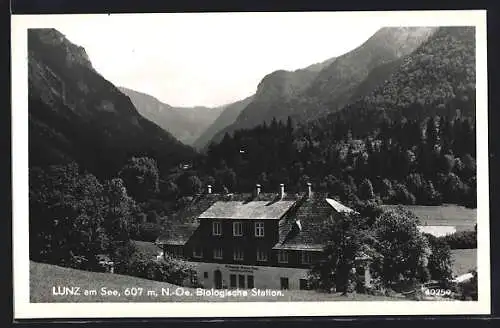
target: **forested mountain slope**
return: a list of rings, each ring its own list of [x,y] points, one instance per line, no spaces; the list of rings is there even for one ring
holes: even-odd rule
[[[182,144],[170,134],[140,115],[128,97],[112,84],[95,71],[83,48],[71,43],[65,36],[55,29],[30,29],[28,33],[29,101],[29,141],[30,167],[74,161],[84,168],[99,176],[108,176],[114,174],[132,155],[148,155],[157,159],[159,165],[164,168],[196,155],[192,149]]]

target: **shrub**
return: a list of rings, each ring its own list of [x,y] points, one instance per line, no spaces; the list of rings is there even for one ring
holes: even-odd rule
[[[177,285],[185,285],[187,279],[197,274],[193,266],[182,260],[172,258],[167,256],[163,261],[157,261],[139,252],[129,263],[126,274],[142,278],[171,283]]]
[[[443,281],[449,281],[452,276],[452,269],[451,250],[448,244],[442,239],[429,234],[425,234],[428,240],[431,248],[431,254],[429,258],[428,265],[428,269],[432,280]]]
[[[438,238],[447,244],[448,244],[451,249],[472,249],[477,248],[477,235],[476,231],[461,231]]]
[[[135,241],[136,240],[154,242],[161,234],[163,230],[163,226],[161,224],[149,222],[145,222],[147,223],[142,223],[137,225],[136,228],[137,228],[133,237]]]
[[[459,283],[454,286],[453,290],[455,293],[457,299],[464,300],[470,300],[477,301],[478,299],[478,287],[477,272],[478,271],[474,270],[471,272],[474,276],[470,280]]]

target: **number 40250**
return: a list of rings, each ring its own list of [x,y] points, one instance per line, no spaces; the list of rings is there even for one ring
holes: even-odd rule
[[[424,290],[424,294],[427,296],[448,296],[452,294],[452,291],[449,289],[439,289],[429,288],[425,288]]]

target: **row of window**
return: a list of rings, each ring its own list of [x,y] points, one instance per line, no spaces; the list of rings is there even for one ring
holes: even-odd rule
[[[254,233],[256,237],[264,237],[264,222],[255,222],[254,229]],[[221,236],[222,234],[222,226],[221,222],[217,221],[213,221],[215,222],[212,222],[212,232],[214,236]],[[243,226],[242,222],[233,222],[233,236],[243,236]]]
[[[239,274],[238,275],[234,274],[230,274],[230,288],[237,288],[246,289],[244,288],[250,289],[254,288],[254,275],[247,275],[245,280],[245,275]],[[299,279],[299,290],[310,290],[310,284],[307,279]],[[289,289],[289,277],[280,277],[280,289]],[[208,278],[208,272],[204,272],[204,278]]]
[[[256,260],[260,262],[264,262],[268,261],[268,252],[264,250],[258,249],[256,253]],[[233,251],[233,260],[238,261],[244,261],[244,251],[240,248],[234,248]],[[281,249],[278,253],[278,263],[288,263],[288,252]],[[301,256],[301,264],[310,264],[311,260],[310,253],[302,251]],[[213,248],[213,259],[223,259],[223,248]],[[193,257],[198,258],[203,258],[203,250],[196,246],[193,250]]]

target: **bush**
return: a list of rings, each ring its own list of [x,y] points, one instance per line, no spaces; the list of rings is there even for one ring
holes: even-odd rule
[[[193,266],[182,260],[167,257],[162,261],[156,261],[153,259],[148,257],[141,253],[138,253],[129,263],[126,274],[142,278],[170,283],[181,286],[186,284],[186,279],[196,276],[196,272]]]
[[[477,301],[478,299],[478,287],[477,272],[478,271],[474,270],[471,272],[474,276],[470,280],[459,283],[455,286],[454,286],[453,290],[455,293],[457,299],[463,300],[465,301],[470,300]]]
[[[429,258],[428,265],[428,269],[430,274],[430,278],[437,281],[444,282],[449,281],[452,277],[452,269],[451,250],[449,246],[445,241],[430,234],[425,234],[428,240],[431,247],[431,254]]]
[[[450,235],[439,237],[439,239],[448,244],[451,249],[472,249],[477,248],[477,235],[476,231],[460,231],[462,232],[457,232]]]
[[[163,230],[163,226],[161,224],[149,222],[145,222],[147,223],[142,223],[137,225],[135,230],[134,231],[133,239],[136,240],[152,242],[156,241],[156,240],[161,234]]]

